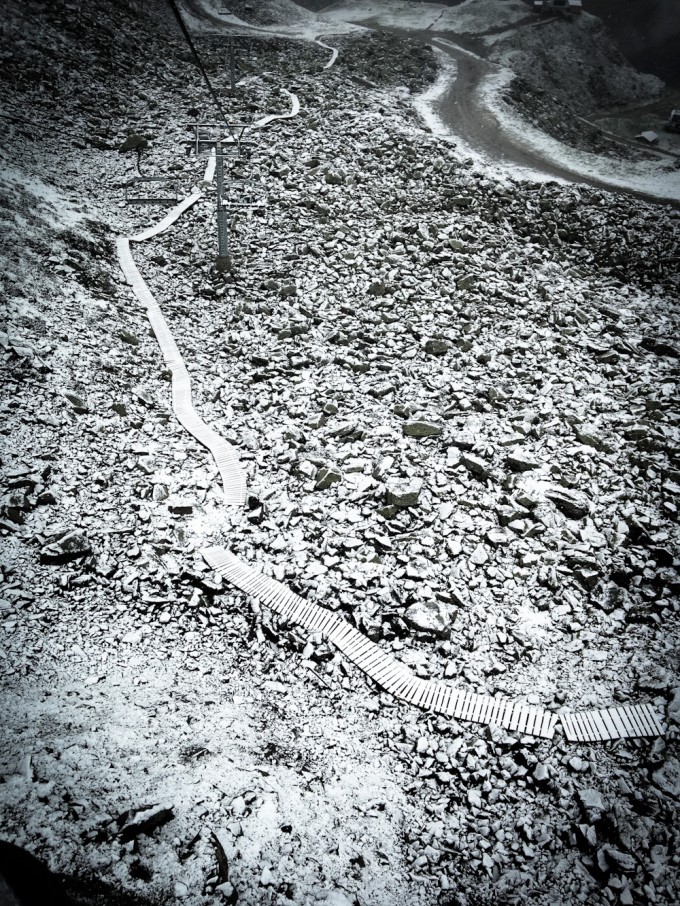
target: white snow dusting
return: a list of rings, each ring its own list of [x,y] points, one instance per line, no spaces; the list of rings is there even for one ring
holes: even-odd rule
[[[514,73],[506,68],[488,75],[480,87],[480,101],[493,112],[504,132],[518,145],[538,151],[553,163],[571,170],[580,176],[606,182],[614,188],[622,188],[645,193],[663,199],[680,200],[680,171],[672,167],[667,158],[644,161],[612,161],[591,153],[569,147],[536,128],[520,116],[501,100],[502,95],[512,80]]]
[[[458,6],[452,7],[430,3],[416,3],[405,0],[367,0],[349,0],[334,4],[332,8],[324,10],[323,17],[332,21],[348,21],[356,23],[367,23],[379,27],[440,31],[455,31],[459,33],[476,34],[493,28],[513,25],[531,12],[521,0],[511,0],[502,4],[494,0],[466,0]]]

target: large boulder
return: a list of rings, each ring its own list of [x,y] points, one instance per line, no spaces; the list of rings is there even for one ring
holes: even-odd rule
[[[439,601],[435,599],[414,602],[404,613],[404,620],[414,629],[442,638],[448,637],[451,626],[451,617],[445,606]]]

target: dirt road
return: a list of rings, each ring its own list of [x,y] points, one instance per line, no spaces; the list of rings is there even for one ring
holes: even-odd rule
[[[527,144],[519,144],[502,130],[494,115],[480,100],[479,89],[485,77],[494,70],[494,65],[456,46],[448,34],[444,41],[435,41],[432,45],[443,51],[457,64],[457,77],[436,105],[436,110],[446,126],[472,148],[483,155],[490,161],[496,161],[502,164],[516,166],[546,174],[554,178],[575,182],[603,190],[622,192],[654,203],[667,204],[680,207],[678,203],[662,199],[582,175],[578,170],[564,167],[555,163],[538,149]]]
[[[548,154],[529,144],[520,143],[503,131],[494,115],[481,100],[479,91],[484,79],[497,67],[471,51],[479,49],[479,41],[449,32],[438,32],[434,38],[431,30],[406,30],[395,28],[388,28],[384,30],[426,42],[445,53],[457,64],[457,76],[445,93],[436,103],[435,108],[445,125],[475,151],[482,154],[488,161],[523,168],[528,176],[537,172],[559,180],[578,183],[602,190],[620,192],[652,203],[668,205],[680,209],[680,202],[665,199],[584,175],[577,170],[555,163]],[[225,22],[210,14],[197,0],[184,0],[186,6],[195,17],[221,30],[225,28]],[[361,24],[367,27],[380,27],[368,19]],[[465,43],[470,43],[470,51],[465,48]]]

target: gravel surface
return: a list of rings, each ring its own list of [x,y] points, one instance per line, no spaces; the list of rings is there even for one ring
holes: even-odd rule
[[[327,49],[272,39],[238,49],[239,88],[231,98],[225,46],[215,36],[198,39],[204,61],[234,118],[245,121],[290,110],[289,89],[300,99],[300,114],[259,131],[251,158],[230,165],[230,173],[259,182],[266,209],[235,212],[231,226],[234,270],[217,273],[214,186],[165,233],[134,247],[135,261],[162,309],[190,371],[198,413],[238,448],[250,488],[243,514],[225,508],[212,459],[175,422],[161,353],[116,264],[113,238],[139,231],[164,214],[164,208],[124,206],[121,183],[137,174],[138,153],[117,151],[131,135],[146,140],[141,171],[176,176],[182,197],[201,182],[206,163],[188,153],[189,121],[214,119],[209,97],[164,4],[101,0],[95,13],[87,5],[10,2],[4,26],[0,257],[6,316],[0,333],[3,403],[0,623],[3,723],[0,739],[0,836],[30,850],[61,876],[76,903],[403,905],[677,903],[680,687],[678,676],[678,342],[677,211],[592,189],[500,179],[424,129],[410,102],[435,74],[412,64],[424,50],[381,35],[343,45],[337,64],[326,71]],[[430,717],[387,698],[325,643],[256,608],[207,569],[199,550],[214,542],[262,565],[295,591],[341,613],[425,678],[443,678],[480,693],[496,692],[554,709],[652,700],[669,723],[666,738],[589,746],[542,740]],[[375,64],[391,53],[391,78]]]

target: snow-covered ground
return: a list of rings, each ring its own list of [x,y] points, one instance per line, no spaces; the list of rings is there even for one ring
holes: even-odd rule
[[[514,72],[504,68],[496,72],[490,73],[480,90],[480,102],[493,112],[505,133],[519,146],[527,146],[538,151],[552,162],[584,177],[589,177],[608,184],[615,188],[623,188],[646,194],[664,200],[680,201],[680,169],[675,164],[675,160],[661,155],[650,155],[650,160],[636,161],[603,159],[601,155],[592,154],[569,147],[528,123],[502,99],[504,92],[514,77]]]
[[[2,77],[8,171],[0,172],[0,257],[5,304],[0,339],[2,385],[0,557],[0,835],[30,850],[66,878],[79,906],[123,903],[264,906],[468,906],[479,903],[604,906],[679,902],[680,757],[677,355],[680,297],[676,270],[667,264],[679,231],[674,211],[605,192],[507,177],[421,127],[409,100],[419,92],[403,37],[347,41],[336,65],[325,71],[329,53],[310,42],[256,42],[229,110],[248,121],[297,112],[262,129],[251,159],[233,165],[266,189],[268,209],[231,221],[234,273],[216,271],[215,190],[211,187],[165,231],[135,248],[135,260],[159,303],[190,371],[198,414],[234,445],[248,474],[249,506],[235,515],[224,506],[213,462],[174,419],[168,376],[145,314],[118,272],[112,241],[156,222],[157,210],[123,205],[120,183],[135,170],[135,156],[117,151],[130,130],[149,135],[143,163],[177,178],[186,194],[206,174],[206,161],[187,152],[187,121],[212,107],[165,3],[149,0],[150,16],[114,0],[90,6],[11,3],[5,26],[13,44]],[[651,700],[670,725],[667,737],[595,745],[543,740],[440,718],[393,701],[327,644],[255,605],[208,570],[199,551],[210,542],[226,544],[307,598],[333,607],[421,676],[551,709]],[[218,91],[228,93],[223,44],[199,35],[200,50]],[[419,488],[416,503],[399,505],[389,496],[405,483]],[[361,88],[377,68],[385,91]],[[451,69],[421,102],[434,105]]]
[[[373,26],[415,30],[452,31],[464,34],[479,34],[492,29],[513,25],[528,15],[531,10],[520,0],[508,0],[504,3],[497,0],[466,0],[455,6],[446,6],[433,3],[420,3],[415,0],[346,0],[341,0],[322,12],[323,18],[329,21],[363,23]]]
[[[228,7],[219,0],[193,0],[192,4],[185,4],[182,11],[193,32],[213,32],[221,24],[232,30],[237,30],[246,33],[259,33],[266,35],[313,41],[319,36],[328,36],[351,33],[359,30],[358,26],[352,24],[347,20],[331,18],[313,13],[289,0],[277,0],[267,3],[268,19],[272,20],[273,24],[264,24],[240,17],[228,11]],[[198,14],[200,9],[205,10],[206,16]]]
[[[500,68],[490,72],[480,87],[479,96],[480,103],[493,113],[505,134],[519,147],[526,147],[538,152],[548,161],[572,171],[575,179],[589,177],[618,188],[628,189],[665,200],[680,200],[680,169],[674,166],[674,160],[658,155],[643,161],[611,160],[569,147],[553,138],[526,121],[519,113],[503,101],[503,94],[515,75],[509,69]],[[453,142],[480,166],[497,176],[507,178],[527,178],[540,182],[555,179],[553,175],[539,169],[506,164],[478,151],[444,122],[439,109],[441,100],[456,80],[456,64],[440,50],[438,54],[439,70],[435,83],[412,101],[422,118],[435,135]]]

